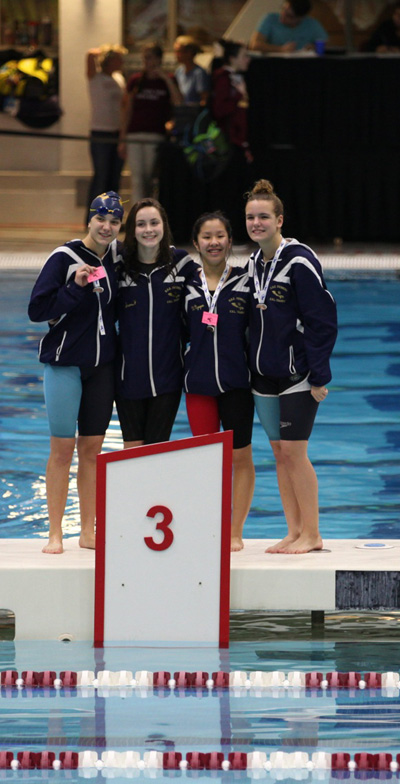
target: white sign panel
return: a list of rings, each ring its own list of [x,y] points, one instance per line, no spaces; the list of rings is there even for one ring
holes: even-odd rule
[[[131,644],[149,642],[201,642],[227,646],[229,641],[229,596],[232,434],[228,432],[141,447],[100,455],[98,459],[97,488],[96,573],[95,606],[95,645],[118,641]]]

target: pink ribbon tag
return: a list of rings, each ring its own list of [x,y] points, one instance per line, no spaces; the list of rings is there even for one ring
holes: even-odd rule
[[[102,278],[106,277],[106,272],[104,268],[105,267],[100,266],[96,268],[94,272],[89,275],[87,279],[88,283],[93,282]]]
[[[207,311],[208,312],[203,312],[202,317],[202,323],[203,323],[210,326],[216,326],[218,319],[218,314],[214,313],[211,313]]]

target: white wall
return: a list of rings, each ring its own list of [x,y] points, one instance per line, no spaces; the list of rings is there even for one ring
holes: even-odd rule
[[[282,0],[248,0],[226,31],[224,37],[228,39],[246,42],[250,39],[251,34],[255,31],[259,21],[268,13],[279,11],[282,5]]]

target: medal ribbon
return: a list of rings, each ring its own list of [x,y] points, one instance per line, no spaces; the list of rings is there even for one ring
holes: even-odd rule
[[[99,330],[101,335],[106,335],[104,324],[101,307],[100,300],[100,295],[104,289],[100,285],[99,281],[95,280],[93,283],[93,289],[99,298],[99,309],[98,320]]]
[[[283,238],[277,249],[271,262],[270,268],[268,274],[267,279],[263,288],[261,289],[259,280],[256,268],[256,263],[254,266],[254,283],[256,292],[255,295],[260,305],[264,305],[266,298],[271,279],[274,273],[277,262],[281,252],[287,243],[286,239]]]
[[[212,297],[211,297],[208,286],[205,274],[203,268],[200,269],[200,275],[203,292],[207,302],[208,308],[210,313],[214,312],[216,304],[219,294],[226,279],[230,271],[230,266],[226,265],[219,282],[216,288]]]

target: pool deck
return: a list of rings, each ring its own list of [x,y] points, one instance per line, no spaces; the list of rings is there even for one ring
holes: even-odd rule
[[[245,549],[231,556],[231,610],[310,611],[330,611],[340,609],[400,609],[400,540],[326,540],[322,551],[300,555],[266,554],[265,549],[272,544],[272,540],[245,539]],[[42,542],[38,539],[2,539],[0,549],[0,606],[15,613],[16,640],[58,640],[69,636],[75,640],[93,640],[93,623],[95,556],[94,551],[80,549],[77,538],[65,539],[65,552],[58,557],[41,553]],[[387,548],[373,546],[363,550],[360,545],[387,544]]]
[[[85,231],[82,225],[66,221],[62,224],[20,223],[0,226],[0,270],[37,274],[43,265],[47,257],[54,248],[71,238],[83,238]],[[313,246],[325,270],[371,271],[400,271],[400,246],[398,242],[387,243],[343,242],[339,237],[332,243],[317,243]],[[247,246],[234,246],[233,253],[236,263],[245,263],[254,247],[251,243]],[[194,251],[191,246],[187,245],[188,251]],[[120,240],[124,236],[121,231]]]

